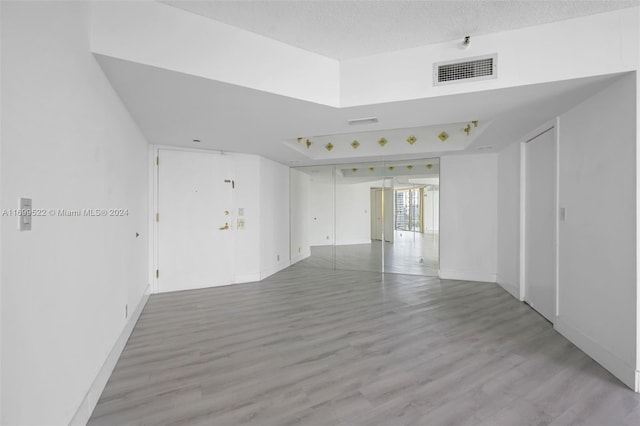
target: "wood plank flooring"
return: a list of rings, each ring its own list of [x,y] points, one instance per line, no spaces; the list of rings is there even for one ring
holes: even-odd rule
[[[494,284],[440,280],[436,278],[367,272],[323,270],[295,265],[261,282],[182,292],[152,295],[97,405],[89,425],[461,425],[524,425],[533,424],[640,425],[640,398],[554,330],[548,322]]]

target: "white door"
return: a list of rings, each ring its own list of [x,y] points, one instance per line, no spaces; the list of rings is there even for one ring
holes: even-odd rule
[[[371,214],[371,240],[382,240],[383,234],[382,209],[382,189],[372,188],[371,191],[371,206],[370,210]]]
[[[381,240],[383,239],[388,242],[393,242],[393,188],[371,188],[371,240]]]
[[[393,183],[392,179],[388,179],[390,187],[385,187],[383,194],[383,209],[384,231],[384,240],[388,242],[394,242],[394,191],[392,187]],[[384,183],[387,185],[387,182]]]
[[[526,144],[525,219],[525,301],[552,323],[555,316],[556,284],[556,230],[557,220],[556,197],[556,148],[555,129],[552,128]]]
[[[216,153],[207,153],[167,150],[160,150],[159,156],[158,185],[158,287],[160,292],[194,289],[233,283],[233,224],[231,214],[232,182],[230,158]]]

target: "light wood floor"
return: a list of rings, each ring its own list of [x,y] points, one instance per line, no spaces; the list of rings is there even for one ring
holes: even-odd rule
[[[295,265],[259,283],[156,295],[152,295],[90,420],[89,425],[395,425],[523,425],[533,424],[640,425],[640,398],[555,331],[547,321],[494,284],[452,281],[417,276],[314,269]]]

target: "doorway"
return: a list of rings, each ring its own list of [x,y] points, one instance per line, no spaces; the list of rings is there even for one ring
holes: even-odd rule
[[[524,300],[533,308],[548,320],[554,323],[556,308],[556,260],[557,256],[556,247],[557,223],[557,172],[556,135],[555,128],[551,127],[529,141],[525,145],[525,239],[525,293]]]
[[[392,188],[371,188],[371,239],[381,241],[393,242],[394,234],[393,229],[393,215],[391,213],[393,207]]]

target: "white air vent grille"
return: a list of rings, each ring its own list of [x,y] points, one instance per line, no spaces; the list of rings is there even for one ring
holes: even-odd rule
[[[497,78],[497,55],[494,54],[489,56],[469,58],[463,61],[451,61],[438,63],[434,64],[434,85],[441,85],[454,83],[464,81],[466,82]]]

